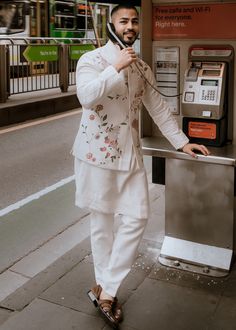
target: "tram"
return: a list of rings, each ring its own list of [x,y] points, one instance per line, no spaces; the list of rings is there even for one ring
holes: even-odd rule
[[[59,1],[51,0],[47,1],[41,0],[20,0],[10,1],[2,0],[0,6],[0,37],[18,37],[61,37],[68,38],[81,37],[76,25],[76,7],[77,3],[75,0]]]
[[[98,38],[105,38],[105,22],[108,20],[113,4],[92,2],[80,0],[20,0],[10,1],[4,0],[0,2],[0,38],[13,37],[21,38],[28,37],[41,37],[64,38],[82,38],[86,37],[90,38],[94,37],[94,24],[98,31]]]

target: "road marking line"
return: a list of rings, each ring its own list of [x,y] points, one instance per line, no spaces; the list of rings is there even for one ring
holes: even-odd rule
[[[0,134],[1,134],[12,132],[21,129],[29,127],[38,125],[44,123],[52,121],[66,117],[76,115],[82,112],[82,108],[70,111],[66,111],[68,112],[62,114],[49,116],[45,118],[28,122],[23,124],[20,124],[16,126],[12,126],[7,128],[0,129]]]
[[[42,189],[42,190],[27,197],[15,203],[10,205],[5,208],[0,210],[0,217],[6,215],[11,212],[33,201],[34,200],[38,199],[43,196],[70,182],[71,182],[75,179],[75,175],[74,175],[72,176],[71,176],[61,180],[58,182],[46,188]]]

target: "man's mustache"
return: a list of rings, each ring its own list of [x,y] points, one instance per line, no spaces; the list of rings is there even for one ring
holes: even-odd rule
[[[129,30],[128,30],[123,33],[124,35],[127,34],[131,33],[131,32],[136,35],[136,31],[131,29]]]

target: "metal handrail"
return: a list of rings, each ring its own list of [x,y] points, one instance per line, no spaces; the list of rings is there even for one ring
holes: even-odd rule
[[[29,41],[43,41],[41,42],[48,41],[56,41],[54,42],[61,41],[65,41],[82,43],[85,42],[90,42],[94,44],[98,43],[97,42],[97,39],[89,38],[63,38],[41,37],[20,37],[22,38],[16,37],[1,37],[0,35],[0,40],[8,40],[12,43],[14,44],[14,41],[21,41],[21,40],[25,41],[28,45]],[[104,39],[99,39],[100,41],[104,41]]]
[[[95,46],[98,46],[96,39],[90,38],[56,38],[48,37],[44,38],[40,37],[0,37],[0,61],[3,75],[0,82],[0,102],[5,102],[10,95],[53,88],[60,88],[62,92],[66,92],[69,86],[75,85],[75,75],[77,60],[70,57],[70,46],[91,44]],[[24,53],[26,48],[32,45],[32,47],[40,45],[51,46],[56,46],[59,54],[58,60],[54,59],[50,60],[27,60]]]

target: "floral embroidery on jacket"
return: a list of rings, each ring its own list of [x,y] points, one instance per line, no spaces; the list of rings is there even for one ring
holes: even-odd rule
[[[92,142],[99,139],[103,140],[104,145],[99,147],[99,149],[102,154],[103,161],[100,161],[101,166],[107,162],[105,161],[109,159],[113,162],[121,157],[122,153],[118,143],[121,125],[127,125],[128,115],[125,121],[114,127],[113,123],[108,123],[108,115],[101,112],[104,110],[104,106],[101,104],[97,104],[92,110],[95,112],[89,115],[89,120],[92,121],[99,118],[100,124],[96,127],[98,127],[97,133],[91,133],[90,136],[88,130],[87,132],[88,126],[81,124],[82,132],[86,137],[86,143],[91,147]],[[86,159],[95,163],[96,159],[93,155],[91,151],[86,154]]]
[[[114,99],[117,100],[121,99],[121,101],[123,101],[127,99],[127,96],[117,94],[114,96],[108,95],[107,97],[112,100]]]
[[[134,128],[138,133],[139,129],[139,123],[138,119],[134,119],[132,122],[132,128]]]
[[[134,99],[131,104],[130,110],[136,114],[140,109],[140,108],[142,101],[141,97],[137,97],[139,98],[134,98]]]
[[[103,105],[100,104],[96,106],[95,111],[98,112],[103,110],[104,109]]]

